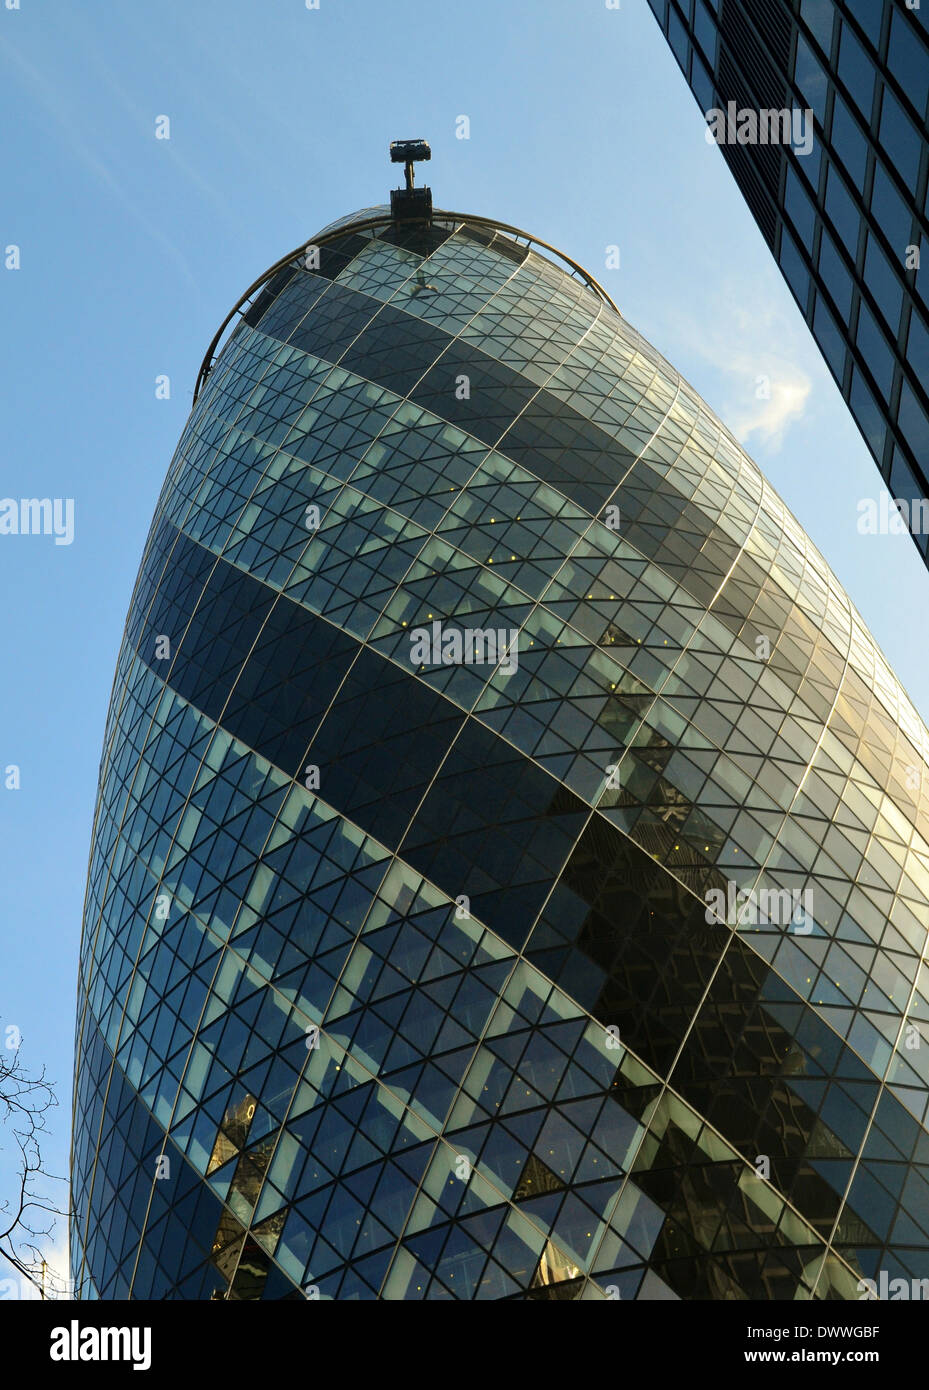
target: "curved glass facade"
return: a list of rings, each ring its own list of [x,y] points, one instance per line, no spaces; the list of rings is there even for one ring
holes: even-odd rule
[[[861,1278],[929,1275],[929,991],[923,957],[929,920],[928,735],[832,573],[749,458],[681,377],[593,291],[515,239],[437,214],[433,227],[353,231],[272,277],[226,343],[189,418],[159,500],[129,612],[105,734],[81,947],[72,1169],[72,1268],[82,1298],[593,1299],[858,1298]]]

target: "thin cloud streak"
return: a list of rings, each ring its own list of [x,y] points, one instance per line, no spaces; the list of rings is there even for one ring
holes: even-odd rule
[[[8,60],[8,66],[15,67],[38,101],[64,135],[68,146],[78,160],[117,200],[131,216],[174,260],[185,279],[192,287],[197,288],[197,282],[186,259],[175,244],[156,227],[126,193],[120,182],[78,133],[78,109],[69,105],[45,76],[26,59],[8,39],[0,37],[0,51]]]
[[[707,362],[722,378],[723,390],[715,409],[744,447],[762,446],[774,454],[781,449],[790,426],[804,417],[810,404],[813,387],[812,377],[799,364],[811,350],[810,342],[803,340],[782,306],[759,295],[758,286],[729,281],[724,295],[714,296],[713,304],[691,302],[690,311],[674,319],[675,353],[682,350]]]

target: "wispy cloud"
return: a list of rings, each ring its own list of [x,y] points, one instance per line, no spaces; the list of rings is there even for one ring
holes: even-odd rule
[[[776,451],[781,448],[788,425],[803,417],[812,388],[811,379],[797,362],[797,354],[790,347],[806,349],[796,342],[796,330],[778,306],[769,303],[738,304],[727,313],[724,329],[718,325],[703,335],[703,354],[731,380],[726,417],[734,434],[744,443],[759,442]]]
[[[701,295],[675,316],[674,335],[680,348],[702,359],[719,373],[716,407],[722,419],[745,447],[761,445],[776,453],[782,446],[789,426],[803,417],[809,404],[814,382],[802,364],[814,350],[806,328],[790,305],[780,303],[753,284],[728,281],[723,295],[714,291],[712,303]]]
[[[59,88],[21,54],[8,39],[0,37],[0,54],[17,74],[33,98],[54,122],[74,156],[172,258],[189,284],[196,287],[196,281],[186,259],[174,243],[158,229],[127,193],[123,183],[110,169],[80,133],[81,109],[77,103],[69,103]]]
[[[804,416],[812,387],[810,378],[793,362],[771,352],[759,353],[735,350],[726,358],[718,359],[715,364],[734,380],[725,416],[734,435],[745,445],[760,443],[775,452],[781,448],[788,425]]]
[[[72,50],[80,49],[83,64],[94,71],[129,117],[139,135],[140,140],[153,139],[156,111],[143,108],[119,80],[115,69],[105,58],[106,46],[98,40],[94,42],[95,31],[75,15],[71,15],[68,31],[69,43]],[[239,222],[229,200],[180,153],[177,139],[160,142],[160,155],[172,162],[183,176],[190,180],[203,198],[211,204],[218,217],[224,220],[230,230],[238,231]],[[170,69],[173,85],[177,86],[180,75],[178,69]],[[228,135],[228,125],[222,128]]]

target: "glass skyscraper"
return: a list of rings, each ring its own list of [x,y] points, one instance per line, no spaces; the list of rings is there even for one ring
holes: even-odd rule
[[[810,111],[813,121],[812,142],[749,140],[729,132],[721,150],[876,460],[889,494],[907,504],[907,518],[921,554],[929,560],[929,493],[929,139],[929,4],[911,6],[900,0],[648,0],[703,112]]]
[[[72,1272],[84,1299],[858,1299],[864,1279],[929,1276],[929,977],[923,961],[929,924],[929,736],[834,575],[750,459],[704,403],[580,269],[516,230],[449,212],[411,223],[375,207],[335,225],[253,285],[209,359],[157,506],[130,607],[105,733],[81,946],[72,1163]]]

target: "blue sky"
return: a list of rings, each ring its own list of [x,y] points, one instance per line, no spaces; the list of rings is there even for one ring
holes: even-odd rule
[[[246,286],[277,258],[347,211],[384,201],[397,176],[386,155],[390,139],[424,135],[434,150],[427,176],[438,206],[498,217],[559,246],[604,282],[621,310],[685,375],[741,439],[832,565],[925,719],[929,714],[923,616],[929,580],[907,536],[858,536],[856,502],[879,491],[878,473],[729,174],[644,0],[624,0],[618,12],[597,0],[326,0],[312,11],[300,0],[172,0],[130,5],[66,0],[0,0],[0,102],[5,170],[0,246],[20,246],[21,270],[0,270],[5,495],[74,498],[76,535],[70,546],[42,536],[0,536],[4,650],[0,766],[20,765],[21,790],[0,790],[4,914],[0,1024],[21,1027],[25,1062],[57,1079],[61,1106],[52,1116],[45,1157],[57,1173],[67,1168],[76,967],[85,876],[103,724],[126,610],[155,500],[187,413],[200,360],[218,324]],[[9,1191],[10,1150],[0,1154],[0,1199]],[[171,140],[155,140],[156,117],[169,116]],[[621,269],[605,269],[606,247],[620,246]],[[760,374],[771,378],[771,400],[755,399]],[[458,116],[470,117],[470,140],[455,139]],[[171,399],[154,396],[160,374],[170,377]]]

